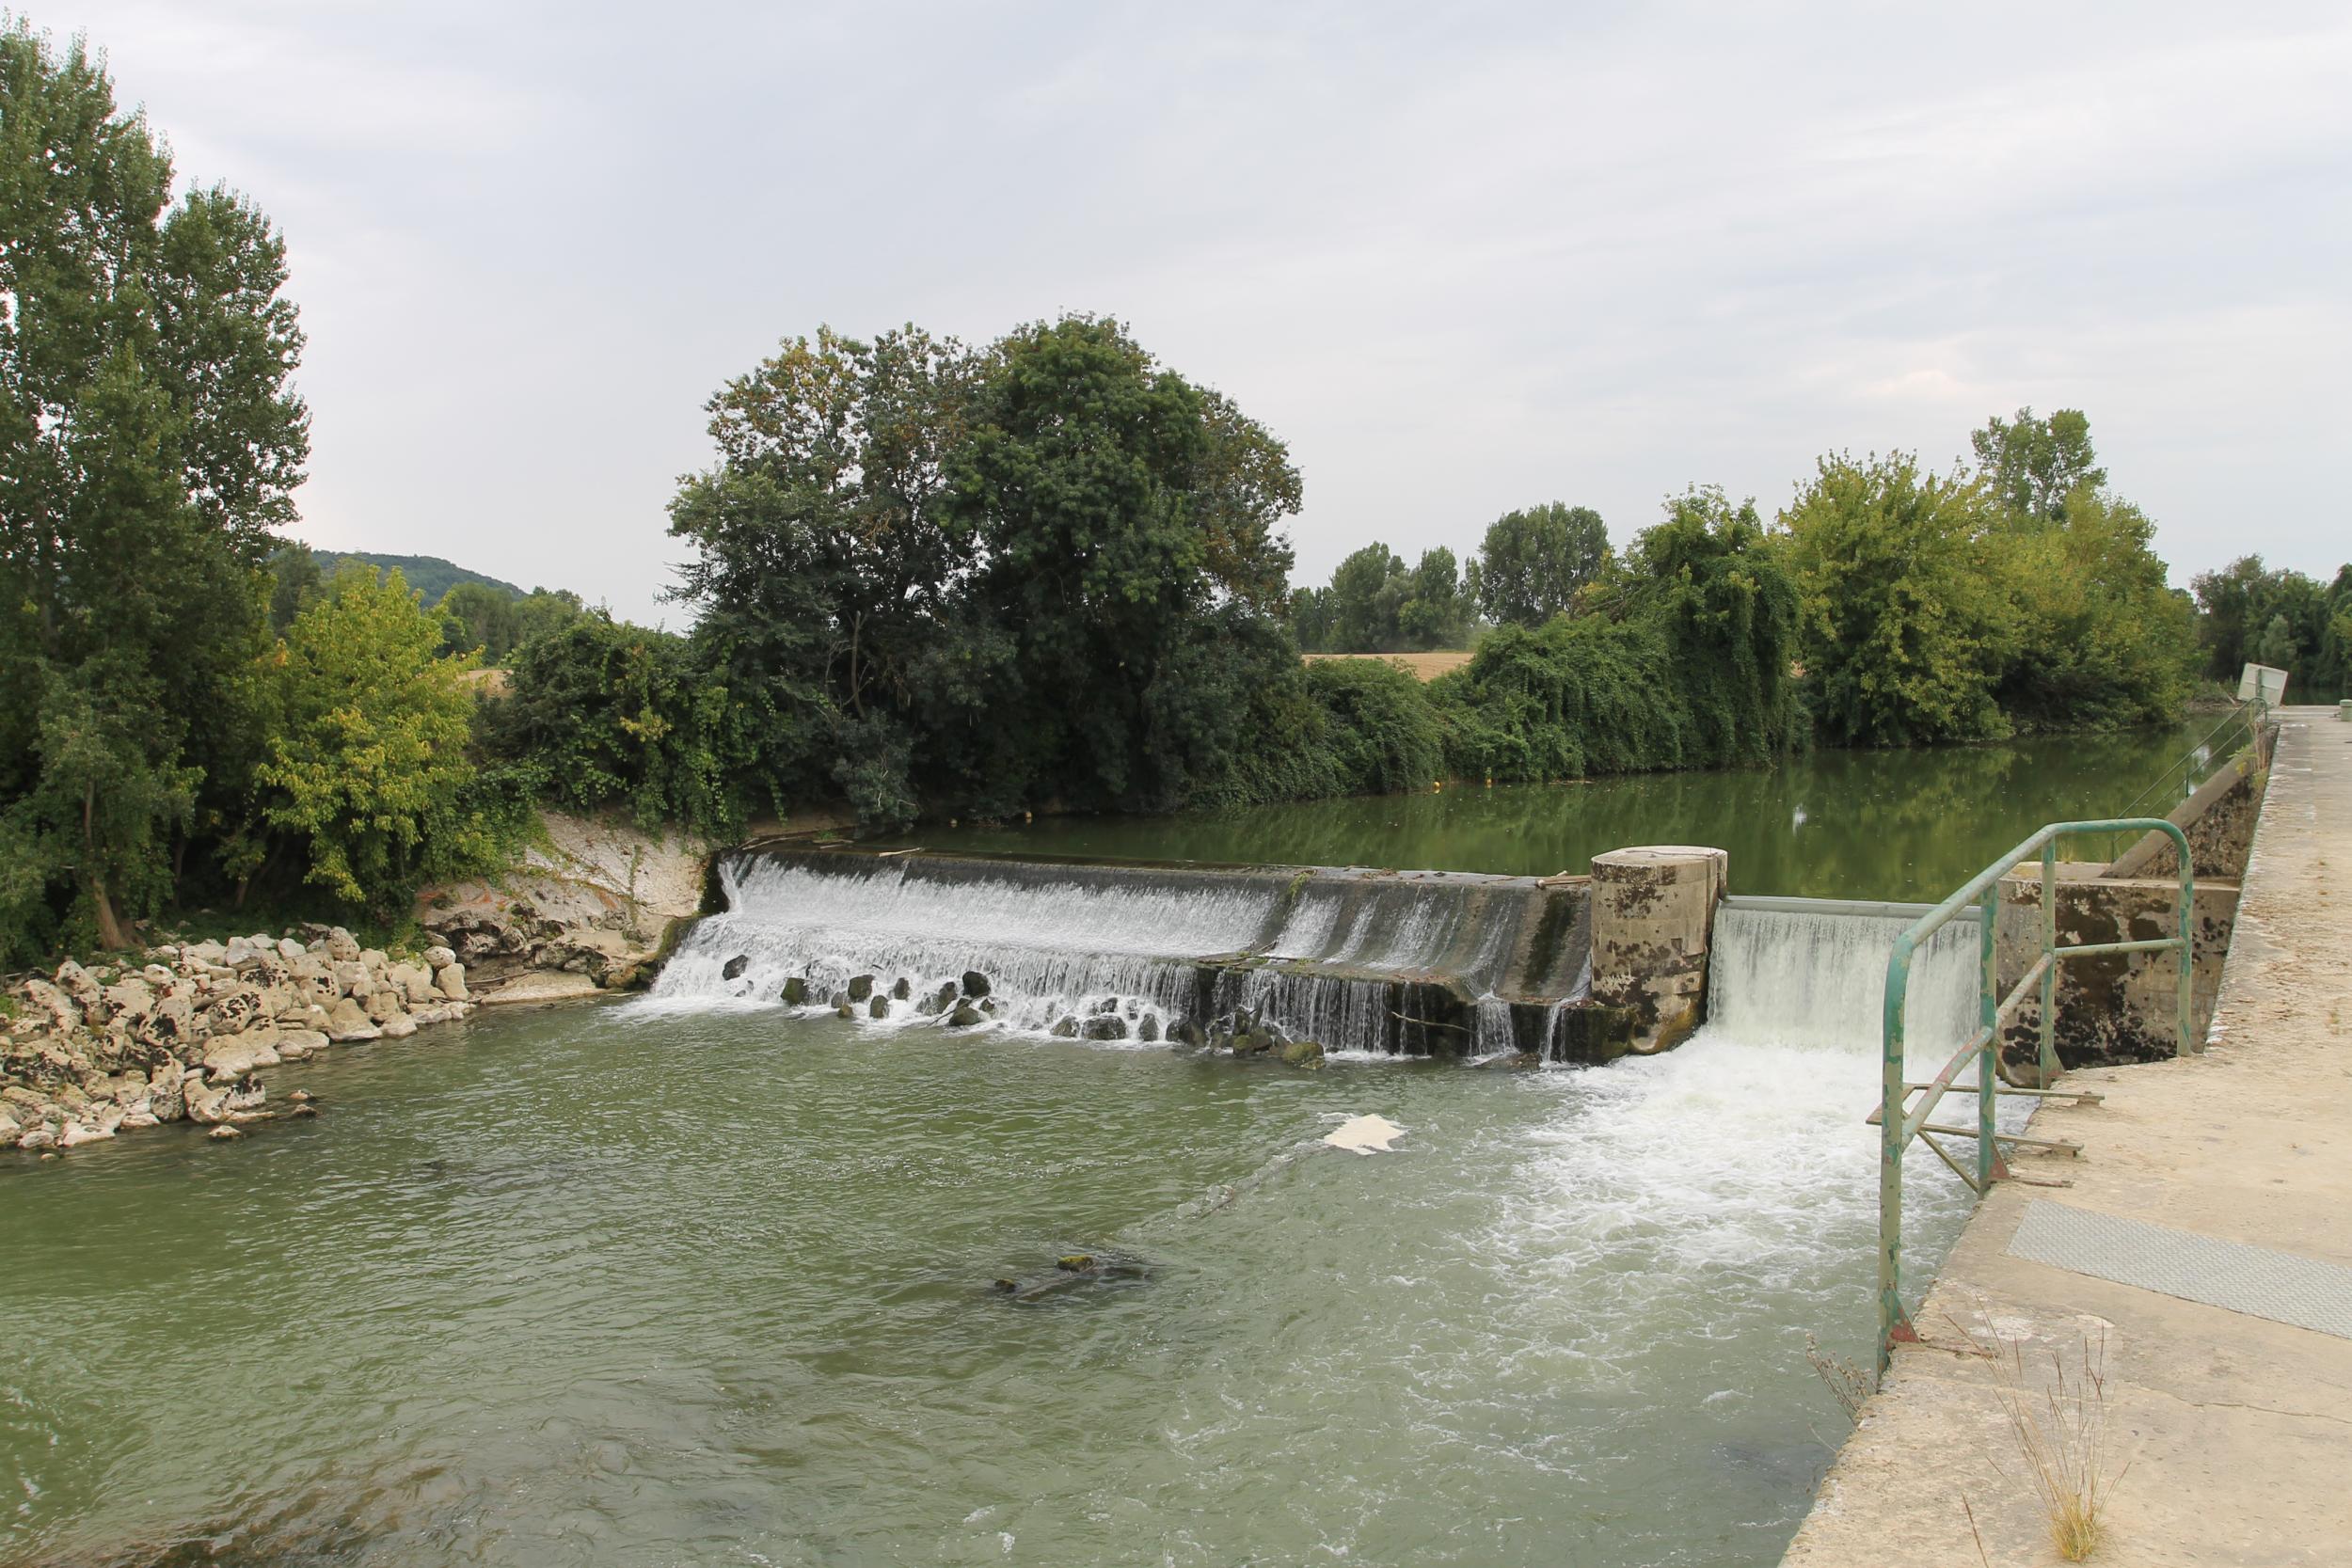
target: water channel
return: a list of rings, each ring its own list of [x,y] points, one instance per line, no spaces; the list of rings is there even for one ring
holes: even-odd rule
[[[272,1096],[310,1088],[326,1112],[223,1146],[167,1128],[44,1164],[0,1156],[0,1564],[236,1561],[358,1564],[1766,1564],[1776,1560],[1846,1420],[1806,1360],[1806,1341],[1867,1361],[1874,1227],[1875,978],[1885,933],[1825,937],[1799,919],[1742,924],[1719,964],[1714,1022],[1668,1056],[1539,1071],[1350,1057],[1312,1073],[1149,1046],[828,1018],[691,993],[502,1013],[275,1070]],[[1955,881],[2001,845],[1948,847],[1877,766],[1827,755],[1778,774],[1375,801],[1177,824],[1051,824],[1062,850],[1138,852],[1555,869],[1589,839],[1728,842],[1749,891],[1921,894],[1956,856]],[[1955,767],[1937,794],[1995,839],[2139,787],[2122,742],[2074,743]],[[1912,1184],[1912,1257],[1940,1257],[1963,1215],[1960,1187],[1923,1164]],[[1144,1273],[1022,1301],[993,1291],[1079,1250],[1133,1260]],[[1363,1159],[1315,1142],[1343,1117],[1375,1111],[1410,1129],[1397,1153]],[[1543,800],[1609,803],[1604,822],[1540,822]],[[1859,768],[1887,787],[1827,795],[1801,783]],[[1619,829],[1648,791],[1657,831]],[[1966,976],[1935,1006],[1964,1013]],[[2172,752],[2150,736],[2143,772]]]

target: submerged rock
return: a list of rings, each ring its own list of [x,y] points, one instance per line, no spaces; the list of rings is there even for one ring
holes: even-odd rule
[[[1083,1031],[1085,1039],[1100,1041],[1120,1040],[1128,1037],[1128,1026],[1125,1021],[1115,1013],[1095,1015],[1086,1021]]]
[[[722,969],[723,980],[731,981],[739,977],[748,967],[749,959],[748,955],[738,955],[724,962]]]
[[[1060,1256],[1051,1271],[1026,1279],[1001,1276],[992,1282],[991,1291],[1019,1303],[1034,1302],[1085,1288],[1132,1284],[1146,1281],[1152,1276],[1152,1265],[1144,1259],[1125,1255],[1080,1253]]]
[[[849,980],[845,999],[853,1005],[866,1002],[873,994],[876,977],[869,974],[854,976]]]
[[[1054,1037],[1073,1038],[1078,1037],[1080,1026],[1079,1019],[1072,1015],[1066,1015],[1054,1023],[1049,1032]]]
[[[1283,1046],[1279,1053],[1280,1060],[1286,1065],[1294,1067],[1321,1067],[1325,1057],[1325,1047],[1318,1041],[1295,1041]]]
[[[868,1014],[871,1019],[882,1020],[888,1018],[890,1009],[888,1001],[884,996],[877,994],[871,997],[868,1004]]]
[[[1146,1042],[1157,1042],[1161,1037],[1161,1030],[1157,1016],[1148,1013],[1143,1015],[1136,1029],[1136,1037]]]
[[[950,1026],[963,1028],[977,1026],[984,1021],[984,1015],[967,1003],[958,1005],[948,1019]]]
[[[798,1006],[806,1005],[809,993],[808,982],[804,977],[794,976],[785,980],[780,995],[780,1000],[787,1005]]]
[[[962,994],[975,999],[989,996],[992,989],[990,980],[986,975],[977,971],[966,971],[961,977]]]
[[[909,979],[901,975],[891,988],[890,995],[893,999],[903,1002],[911,998],[912,987]]]
[[[854,1019],[856,1009],[845,999],[836,1004],[834,1009],[836,1017],[845,1020]]]

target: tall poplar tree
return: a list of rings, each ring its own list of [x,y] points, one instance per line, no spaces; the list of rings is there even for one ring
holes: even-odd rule
[[[128,920],[168,890],[175,850],[220,792],[243,787],[215,759],[252,751],[233,693],[265,640],[268,582],[262,568],[308,456],[308,411],[287,385],[303,346],[294,304],[279,296],[286,274],[283,239],[252,204],[223,188],[194,189],[174,201],[171,160],[139,113],[119,110],[104,66],[77,40],[61,52],[19,21],[0,27],[0,886],[15,891],[14,908],[0,911],[0,946],[23,942],[62,886],[79,895],[107,946],[126,944]]]

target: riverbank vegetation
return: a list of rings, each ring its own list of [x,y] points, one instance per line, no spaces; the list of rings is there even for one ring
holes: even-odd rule
[[[1323,587],[1293,590],[1286,528],[1303,486],[1282,441],[1225,396],[1164,364],[1110,317],[1022,324],[985,346],[905,329],[791,338],[708,402],[714,458],[670,503],[682,632],[631,626],[563,592],[519,590],[425,557],[429,595],[386,557],[335,561],[291,541],[310,415],[290,382],[304,349],[278,232],[252,203],[218,185],[181,193],[167,151],[79,44],[59,50],[18,21],[0,31],[0,388],[11,415],[0,428],[0,963],[68,947],[123,946],[162,910],[294,899],[338,914],[402,911],[418,884],[501,865],[546,801],[724,836],[809,804],[849,814],[862,829],[1058,810],[1148,812],[1419,788],[1449,777],[1523,781],[1769,762],[1799,746],[1915,744],[2166,718],[2201,673],[2228,678],[2243,657],[2284,664],[2306,691],[2344,681],[2352,637],[2352,572],[2327,587],[2250,559],[2172,592],[2145,515],[2109,489],[2080,412],[1992,420],[1974,438],[1975,463],[1939,474],[1907,454],[1828,455],[1776,515],[1702,484],[1677,494],[1618,550],[1591,509],[1549,502],[1496,518],[1471,551],[1358,549]],[[1456,647],[1476,641],[1468,665],[1426,683],[1374,659],[1301,663],[1299,651]]]

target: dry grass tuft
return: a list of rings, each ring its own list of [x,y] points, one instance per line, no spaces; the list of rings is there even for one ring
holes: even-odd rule
[[[2064,1561],[2085,1562],[2098,1547],[2102,1529],[2102,1513],[2109,1489],[2122,1477],[2106,1475],[2104,1370],[2105,1332],[2094,1345],[2086,1338],[2074,1367],[2058,1350],[2051,1351],[2052,1380],[2038,1391],[2029,1386],[2021,1343],[2009,1343],[2007,1357],[1996,1358],[1996,1391],[2031,1483],[2043,1511],[2053,1546]]]
[[[1858,1424],[1861,1409],[1872,1392],[1873,1379],[1862,1367],[1847,1358],[1823,1351],[1815,1337],[1807,1332],[1805,1357],[1844,1410],[1850,1421]]]

